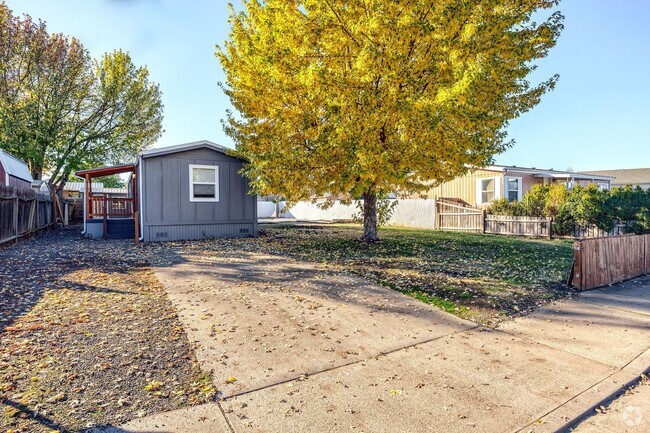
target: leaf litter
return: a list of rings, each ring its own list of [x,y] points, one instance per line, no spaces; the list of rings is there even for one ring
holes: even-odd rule
[[[0,432],[15,432],[79,431],[101,425],[118,425],[133,418],[212,400],[217,395],[210,373],[202,372],[173,307],[148,264],[147,251],[134,245],[132,241],[103,241],[83,239],[77,229],[49,234],[0,250]]]

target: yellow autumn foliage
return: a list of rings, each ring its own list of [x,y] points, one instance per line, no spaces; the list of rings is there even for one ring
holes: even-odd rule
[[[229,38],[216,52],[225,72],[226,82],[222,86],[236,110],[227,117],[226,130],[249,161],[244,169],[259,194],[280,194],[292,201],[330,194],[349,197],[372,196],[390,191],[416,193],[467,172],[469,166],[484,166],[509,146],[505,131],[509,121],[535,106],[544,92],[554,87],[557,75],[535,86],[526,81],[537,60],[545,57],[563,29],[561,13],[552,11],[559,3],[554,0],[364,0],[243,0],[241,11],[231,7]],[[545,11],[549,18],[537,24],[531,20]]]

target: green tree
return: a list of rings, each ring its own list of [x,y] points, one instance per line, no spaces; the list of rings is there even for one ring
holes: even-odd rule
[[[555,44],[563,27],[563,16],[557,11],[540,23],[532,21],[532,16],[556,7],[558,0],[431,0],[361,1],[334,0],[243,0],[243,12],[231,8],[229,39],[215,52],[225,70],[226,82],[222,87],[238,113],[229,113],[224,129],[236,141],[238,150],[251,161],[244,169],[258,194],[280,194],[292,201],[330,195],[364,198],[364,241],[377,241],[377,197],[390,192],[418,193],[430,188],[431,182],[444,182],[466,173],[471,166],[484,166],[509,146],[505,131],[509,121],[535,106],[545,92],[553,88],[558,76],[533,86],[527,80],[528,75]]]
[[[135,67],[128,54],[118,50],[94,61],[78,40],[59,34],[49,34],[44,23],[32,21],[29,16],[15,17],[5,4],[0,3],[0,120],[0,146],[29,162],[34,177],[39,180],[46,171],[50,177],[49,184],[52,189],[61,190],[72,172],[80,168],[101,164],[116,164],[132,158],[135,154],[154,143],[162,132],[162,109],[161,94],[157,84],[150,82],[147,67]]]
[[[126,182],[118,175],[113,175],[97,178],[96,181],[102,183],[104,187],[109,188],[122,188],[126,187]]]

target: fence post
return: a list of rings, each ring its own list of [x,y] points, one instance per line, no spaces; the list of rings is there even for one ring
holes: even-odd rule
[[[104,195],[103,206],[103,239],[106,239],[107,235],[107,224],[108,202],[107,195]]]
[[[481,226],[482,234],[485,234],[486,232],[486,213],[487,213],[485,209],[483,209],[481,215]]]
[[[439,214],[438,208],[438,204],[437,197],[434,197],[433,202],[434,200],[434,212],[433,216],[434,220],[434,229],[438,229],[439,228],[438,219],[438,212]]]
[[[548,216],[547,221],[548,235],[548,239],[551,240],[553,239],[553,233],[552,229],[554,228],[552,226],[553,222],[553,218]]]
[[[583,283],[584,279],[582,269],[582,242],[576,241],[574,244],[574,255],[573,284],[574,287],[581,291],[583,290]]]

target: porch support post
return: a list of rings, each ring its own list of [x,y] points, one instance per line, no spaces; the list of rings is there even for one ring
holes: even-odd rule
[[[86,203],[87,215],[85,215],[86,220],[90,220],[92,215],[92,201],[91,199],[92,189],[89,175],[85,175],[85,187]]]
[[[139,210],[138,206],[138,202],[137,181],[137,173],[135,170],[132,177],[132,187],[133,195],[132,200],[133,198],[132,213],[135,218],[136,217]]]
[[[103,208],[103,239],[106,239],[107,233],[107,228],[108,200],[108,195],[104,193]]]

